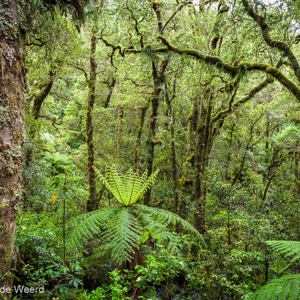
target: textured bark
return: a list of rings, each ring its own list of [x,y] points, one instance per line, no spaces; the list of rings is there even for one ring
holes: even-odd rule
[[[195,155],[195,159],[194,190],[192,195],[192,199],[195,205],[194,221],[196,229],[201,233],[204,233],[206,230],[205,223],[206,225],[206,196],[207,190],[205,180],[206,171],[208,164],[209,155],[211,150],[213,140],[212,131],[212,126],[211,117],[212,109],[210,96],[208,93],[208,103],[204,103],[204,101],[201,101],[199,120],[197,128],[197,138]]]
[[[20,17],[19,13],[21,9],[19,1],[15,0],[0,1],[0,13],[2,18],[0,36],[0,286],[12,286],[12,278],[10,273],[14,249],[14,240],[17,210],[21,188],[22,152],[24,121],[25,104],[24,89],[25,85],[24,50],[24,43],[25,37],[19,26],[20,22]]]
[[[164,74],[168,64],[170,60],[164,60],[159,64],[153,60],[152,63],[153,89],[153,96],[151,102],[151,106],[152,110],[150,118],[149,131],[147,143],[148,147],[147,169],[149,175],[153,172],[154,159],[155,155],[155,146],[159,143],[156,139],[157,120],[158,116],[158,109],[160,101],[161,94],[163,89]],[[144,202],[146,205],[150,205],[151,201],[151,189],[148,189],[145,195]]]
[[[175,133],[175,129],[174,122],[175,124],[173,109],[172,103],[172,99],[170,99],[168,91],[167,84],[165,84],[165,97],[168,109],[168,115],[170,120],[169,124],[170,136],[171,160],[172,168],[173,192],[174,200],[174,205],[173,209],[177,214],[181,215],[180,208],[179,189],[178,172],[177,159],[176,150]],[[175,93],[174,92],[173,98],[175,97]]]
[[[97,66],[95,54],[96,54],[97,39],[93,30],[91,34],[90,49],[90,71],[88,83],[89,94],[88,95],[88,103],[86,121],[87,148],[88,152],[88,171],[89,193],[89,198],[87,202],[87,211],[92,211],[98,209],[98,204],[96,194],[96,182],[95,178],[94,157],[93,129],[93,110],[95,101],[96,83],[96,78],[97,74],[96,72]]]
[[[135,170],[136,172],[140,173],[141,169],[141,141],[144,125],[146,115],[147,109],[148,111],[148,106],[141,108],[141,110],[140,123],[138,128],[136,141],[135,152],[135,160],[134,158]]]

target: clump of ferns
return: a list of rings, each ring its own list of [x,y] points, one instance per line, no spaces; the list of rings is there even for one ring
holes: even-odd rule
[[[69,244],[79,247],[89,240],[98,240],[100,245],[94,249],[93,254],[90,258],[90,261],[95,261],[105,257],[109,257],[111,261],[120,266],[129,263],[129,267],[141,263],[141,246],[146,244],[150,240],[163,240],[176,245],[176,235],[171,229],[180,226],[182,230],[200,237],[199,232],[188,222],[180,217],[176,214],[166,210],[154,207],[150,207],[136,203],[154,183],[158,173],[158,170],[148,177],[146,173],[139,175],[130,169],[127,173],[121,174],[116,167],[110,167],[104,176],[98,172],[99,179],[113,195],[117,202],[118,206],[104,208],[75,217],[70,223],[71,231],[69,237]]]

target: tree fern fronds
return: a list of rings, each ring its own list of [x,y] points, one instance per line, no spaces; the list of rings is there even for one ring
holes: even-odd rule
[[[141,185],[141,189],[138,191],[137,191],[132,200],[131,204],[135,203],[138,199],[142,197],[145,193],[154,183],[157,176],[159,172],[159,170],[157,170],[148,177],[147,176],[147,172],[144,173],[141,178],[138,179],[140,183],[144,183],[142,184]]]
[[[109,228],[103,236],[105,242],[111,247],[112,251],[112,259],[117,262],[121,263],[127,260],[131,259],[136,251],[141,239],[143,231],[134,215],[130,213],[129,209],[122,209],[116,213],[110,221]]]
[[[101,173],[96,170],[96,172],[100,180],[105,186],[114,196],[118,202],[124,205],[125,205],[125,203],[122,197],[121,192],[119,188],[120,187],[123,185],[122,178],[122,177],[114,167],[112,167],[108,169],[106,173],[106,177],[104,177]]]
[[[245,300],[287,300],[285,299],[292,300],[300,300],[300,273],[295,275],[286,275],[281,277],[277,279],[272,280],[268,283],[260,288],[256,291],[245,298]]]
[[[109,167],[104,177],[99,171],[97,173],[101,181],[106,187],[114,196],[118,202],[125,206],[129,206],[133,204],[139,200],[143,195],[153,184],[158,173],[158,171],[154,172],[151,176],[147,177],[147,172],[140,176],[131,169],[124,175],[120,174],[116,167]]]
[[[266,244],[270,246],[272,250],[282,255],[284,258],[291,257],[294,259],[292,260],[298,260],[300,257],[300,242],[296,241],[290,241],[276,240],[272,240],[270,241],[266,241]]]
[[[108,208],[95,211],[76,217],[69,222],[68,226],[70,229],[70,233],[68,239],[71,244],[81,244],[87,240],[101,234],[101,228],[107,225],[107,221],[121,208]]]
[[[140,211],[142,211],[145,213],[149,214],[152,218],[156,220],[160,223],[168,225],[178,225],[182,226],[182,228],[188,232],[194,233],[198,236],[200,236],[200,233],[187,221],[182,218],[176,214],[165,210],[153,207],[149,207],[142,205],[136,205]]]

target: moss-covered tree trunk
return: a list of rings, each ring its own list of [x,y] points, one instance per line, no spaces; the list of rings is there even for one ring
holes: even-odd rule
[[[194,173],[194,188],[192,196],[192,199],[195,205],[194,220],[195,226],[201,234],[206,231],[206,194],[207,190],[205,181],[205,177],[208,164],[209,156],[211,150],[213,138],[212,133],[212,127],[211,116],[212,108],[210,99],[209,98],[208,103],[204,103],[204,101],[201,101],[199,119],[197,129],[197,137],[195,154]]]
[[[38,119],[39,118],[41,109],[44,102],[44,101],[49,94],[51,90],[56,76],[54,75],[56,74],[51,71],[49,73],[49,78],[46,83],[45,83],[41,89],[40,93],[34,98],[32,112],[34,119]]]
[[[12,285],[12,278],[10,272],[13,259],[15,228],[18,204],[20,200],[21,190],[22,155],[25,103],[24,90],[25,86],[24,47],[25,33],[21,31],[20,22],[22,7],[18,0],[0,0],[0,16],[1,20],[0,25],[0,287]]]
[[[179,206],[180,201],[179,196],[179,189],[178,172],[178,168],[176,150],[175,126],[175,121],[173,108],[172,101],[174,100],[175,96],[175,82],[174,85],[174,93],[172,98],[170,98],[168,90],[167,82],[165,82],[165,98],[167,106],[168,113],[167,114],[169,118],[170,141],[171,161],[172,169],[173,191],[174,202],[173,208],[174,212],[175,212],[180,215],[181,214],[180,209],[180,204]]]
[[[90,48],[90,72],[88,82],[88,87],[89,91],[88,96],[88,103],[86,121],[87,148],[88,152],[88,171],[89,193],[89,198],[87,204],[87,211],[91,211],[96,210],[98,206],[96,194],[96,182],[95,177],[94,158],[95,154],[94,153],[93,130],[93,112],[95,100],[96,87],[97,67],[96,59],[95,54],[96,56],[97,38],[93,29],[91,33]]]
[[[140,173],[142,165],[141,158],[141,148],[142,136],[145,120],[146,115],[148,108],[148,106],[141,108],[140,124],[139,125],[137,132],[136,144],[135,149],[135,157],[134,161],[135,169],[136,172]]]
[[[166,59],[159,63],[158,63],[153,60],[152,63],[153,87],[153,96],[151,100],[151,106],[152,110],[150,118],[148,139],[147,140],[148,153],[147,162],[147,169],[149,175],[153,172],[153,168],[155,155],[155,146],[160,142],[156,140],[157,121],[160,99],[163,88],[164,76],[165,71],[170,60]],[[146,205],[150,205],[151,201],[151,188],[146,192],[144,202]]]

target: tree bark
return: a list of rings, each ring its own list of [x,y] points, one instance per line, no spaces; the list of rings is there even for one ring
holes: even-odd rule
[[[34,99],[33,105],[32,112],[34,119],[38,119],[40,115],[41,108],[44,101],[49,94],[51,90],[55,79],[55,75],[54,73],[50,71],[49,74],[49,79],[45,85],[42,88],[40,92]]]
[[[136,141],[135,152],[135,157],[134,161],[135,167],[135,171],[138,173],[140,173],[141,169],[141,141],[144,125],[146,115],[147,109],[148,111],[148,106],[141,108],[141,110],[140,123],[138,128]]]
[[[175,128],[174,123],[175,123],[173,110],[172,101],[175,98],[175,91],[173,97],[173,99],[170,99],[168,91],[167,83],[165,81],[165,97],[168,109],[168,115],[170,120],[169,124],[170,134],[170,143],[172,171],[173,188],[174,204],[173,208],[174,212],[175,212],[180,215],[180,207],[179,190],[178,171],[177,158],[176,151],[175,132]]]
[[[159,64],[153,60],[152,63],[153,88],[153,96],[151,102],[152,112],[150,118],[149,131],[147,143],[148,147],[148,152],[147,169],[149,176],[153,172],[153,168],[155,151],[155,147],[158,143],[155,138],[156,138],[157,121],[158,115],[158,110],[162,88],[163,83],[164,79],[164,74],[168,64],[170,60],[166,59]],[[145,194],[144,203],[149,206],[151,202],[151,189],[148,189]]]
[[[96,186],[94,162],[95,156],[94,152],[93,131],[93,112],[95,100],[96,94],[95,96],[96,88],[96,83],[97,71],[96,73],[97,66],[96,59],[95,54],[96,56],[97,38],[93,29],[91,33],[90,48],[90,70],[88,82],[88,87],[89,91],[88,96],[88,103],[86,121],[87,150],[88,152],[88,171],[89,193],[89,198],[87,202],[87,211],[92,211],[97,209],[99,204],[97,200],[96,193]]]
[[[199,123],[197,127],[197,138],[195,156],[195,169],[194,190],[192,195],[192,199],[195,205],[194,219],[196,230],[197,228],[200,233],[204,233],[206,230],[206,196],[207,190],[205,180],[205,175],[208,164],[209,155],[211,150],[213,140],[212,131],[212,125],[211,118],[212,108],[210,96],[208,93],[208,103],[204,103],[204,99],[202,99],[200,108]]]
[[[24,124],[25,102],[24,88],[25,90],[25,70],[24,66],[25,56],[24,46],[25,38],[25,33],[20,29],[21,18],[20,13],[23,9],[18,0],[2,0],[0,3],[0,12],[2,21],[0,27],[0,117],[0,222],[0,287],[4,286],[11,287],[12,283],[11,266],[13,258],[15,229],[18,204],[20,200],[21,190],[22,150]],[[9,293],[6,297],[11,298]]]

